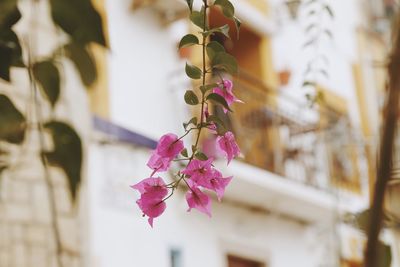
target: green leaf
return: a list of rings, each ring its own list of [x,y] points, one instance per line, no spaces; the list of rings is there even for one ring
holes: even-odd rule
[[[192,79],[200,79],[202,76],[202,72],[197,66],[191,65],[187,63],[186,62],[185,71],[188,77],[190,77]]]
[[[15,66],[20,67],[24,66],[22,59],[22,49],[19,42],[17,35],[10,29],[6,29],[2,30],[0,28],[0,78],[10,82],[10,70],[11,66]]]
[[[204,86],[200,86],[200,89],[203,94],[204,94],[208,91],[216,87],[218,87],[218,84],[217,83],[213,83],[213,84],[206,85]]]
[[[183,126],[185,130],[186,130],[189,125],[192,124],[195,126],[197,126],[197,117],[192,117],[187,123],[183,123]]]
[[[179,48],[188,47],[190,46],[199,44],[199,40],[198,40],[197,36],[196,36],[192,34],[186,34],[181,40],[179,44]]]
[[[220,52],[215,55],[212,60],[212,66],[215,68],[221,68],[233,75],[238,73],[238,67],[236,59],[232,56],[224,52]]]
[[[5,141],[11,143],[18,144],[22,143],[25,137],[26,124],[26,120],[20,111],[16,108],[11,100],[4,94],[0,94],[0,140]]]
[[[54,121],[50,121],[43,126],[50,131],[52,135],[54,146],[54,150],[50,152],[43,152],[45,157],[47,158],[50,164],[60,167],[65,173],[67,177],[70,191],[73,200],[75,200],[77,195],[77,190],[81,180],[82,152],[82,145],[80,137],[72,127],[64,122]]]
[[[208,159],[207,155],[206,155],[202,152],[201,151],[197,151],[194,156],[195,158],[200,160],[203,161],[207,160]]]
[[[189,105],[197,105],[199,102],[198,98],[194,92],[190,90],[187,90],[185,93],[184,98],[185,102]]]
[[[208,30],[210,31],[204,31],[206,32],[202,33],[204,37],[205,36],[206,37],[216,32],[219,32],[223,34],[227,37],[230,38],[229,33],[229,29],[230,29],[228,24],[225,24],[225,25],[215,28]]]
[[[381,242],[378,242],[377,246],[378,264],[379,267],[389,267],[391,266],[392,258],[391,247]]]
[[[241,20],[235,16],[234,18],[233,18],[237,33],[237,39],[239,39],[240,33],[241,24],[242,24]]]
[[[97,71],[95,63],[93,58],[87,49],[79,44],[75,43],[70,43],[65,46],[66,56],[71,59],[78,71],[80,75],[81,79],[85,86],[90,86],[96,80],[97,76]]]
[[[230,1],[228,0],[216,0],[214,3],[214,5],[219,5],[222,9],[222,11],[225,17],[229,18],[233,18],[235,13],[235,11],[234,7]]]
[[[370,210],[368,209],[362,212],[355,215],[356,223],[357,227],[363,232],[366,233],[369,224],[370,216]]]
[[[217,54],[221,52],[225,52],[225,48],[219,42],[215,41],[211,41],[211,42],[207,44],[206,49],[207,54],[210,60],[212,61],[212,60],[215,56]]]
[[[225,125],[225,124],[218,116],[214,115],[210,115],[207,119],[207,122],[212,122],[216,124],[216,125],[221,127],[226,128]]]
[[[21,17],[21,14],[17,6],[17,0],[3,0],[1,1],[0,2],[0,29],[2,30],[11,28],[16,22],[18,22]]]
[[[208,95],[206,99],[211,101],[217,104],[221,105],[226,109],[232,112],[232,111],[229,106],[225,99],[220,95],[215,93],[212,93]]]
[[[90,42],[94,42],[106,47],[106,42],[102,25],[102,19],[90,0],[50,0],[52,18],[55,24],[61,27],[66,33],[70,35],[75,42],[82,44],[86,44]]]
[[[191,16],[190,14],[190,19],[192,22],[194,24],[200,28],[202,29],[206,28],[204,26],[204,7],[202,7],[201,11],[192,11]]]
[[[12,51],[10,48],[2,46],[0,46],[0,59],[1,57],[0,64],[0,78],[4,79],[4,80],[9,82],[10,80],[10,70],[12,59]]]
[[[188,152],[186,148],[184,148],[181,152],[180,154],[184,157],[188,157]]]
[[[193,124],[195,127],[197,124],[197,117],[195,117],[191,118],[188,122],[188,125]]]
[[[186,0],[187,4],[189,8],[190,12],[192,12],[193,6],[193,0]]]
[[[42,61],[34,64],[33,69],[33,73],[35,78],[40,85],[42,90],[47,98],[50,102],[53,108],[54,107],[59,97],[60,93],[60,75],[58,69],[52,61]]]

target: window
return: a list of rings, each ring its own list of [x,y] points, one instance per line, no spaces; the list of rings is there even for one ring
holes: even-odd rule
[[[170,252],[170,266],[173,267],[182,267],[182,254],[180,250],[176,249],[171,249]]]
[[[266,265],[260,262],[252,260],[239,257],[231,255],[228,255],[228,267],[266,267]]]

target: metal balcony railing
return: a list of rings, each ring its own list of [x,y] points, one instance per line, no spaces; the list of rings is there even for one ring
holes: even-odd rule
[[[226,115],[216,106],[214,111],[223,117],[229,129],[233,131],[243,154],[243,161],[274,173],[291,180],[320,189],[327,190],[337,187],[357,192],[361,191],[361,184],[362,168],[360,168],[360,158],[364,157],[362,144],[358,141],[350,127],[346,114],[340,114],[326,108],[312,109],[306,105],[299,104],[299,101],[283,96],[252,75],[241,69],[240,76],[234,79],[234,94],[246,104],[235,104],[234,112]]]

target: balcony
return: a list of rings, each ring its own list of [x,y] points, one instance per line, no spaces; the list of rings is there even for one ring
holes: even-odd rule
[[[237,104],[233,114],[226,116],[217,108],[217,113],[224,117],[226,123],[236,136],[244,157],[242,161],[298,183],[304,184],[322,190],[331,191],[332,187],[340,187],[347,190],[357,191],[359,185],[359,169],[358,158],[362,152],[359,147],[360,142],[356,139],[345,114],[340,114],[328,109],[312,109],[305,105],[300,104],[297,100],[279,94],[256,78],[242,70],[240,77],[235,79],[235,95],[247,104],[243,105]]]
[[[238,178],[227,194],[228,198],[254,206],[275,209],[282,213],[294,215],[305,221],[313,221],[332,218],[338,201],[333,193],[341,192],[353,196],[359,197],[362,193],[362,177],[366,178],[365,167],[363,163],[364,152],[363,144],[355,137],[346,115],[337,113],[327,108],[311,108],[270,88],[260,80],[241,69],[239,77],[234,80],[235,87],[234,92],[245,104],[236,104],[233,112],[226,116],[218,107],[214,107],[214,111],[223,117],[228,128],[234,132],[243,156],[227,168],[222,163],[218,167]],[[348,201],[349,211],[357,207],[351,207],[353,201]]]

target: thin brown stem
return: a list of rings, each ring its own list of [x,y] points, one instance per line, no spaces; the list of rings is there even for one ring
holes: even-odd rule
[[[43,116],[41,111],[37,85],[33,75],[33,64],[34,60],[33,55],[36,50],[37,22],[36,18],[37,12],[37,2],[33,0],[30,2],[32,6],[31,20],[31,25],[33,29],[31,37],[28,41],[28,68],[27,68],[31,90],[33,98],[33,101],[34,115],[35,113],[39,139],[40,158],[44,169],[44,177],[49,199],[49,205],[51,216],[51,221],[53,233],[55,241],[56,251],[56,261],[58,267],[63,267],[62,256],[63,250],[60,231],[57,219],[56,197],[52,182],[47,159],[45,155],[44,156],[45,146],[43,120]]]
[[[34,110],[37,122],[37,128],[39,132],[39,138],[40,156],[41,160],[44,170],[44,176],[48,195],[49,199],[49,203],[51,216],[51,221],[56,248],[57,258],[56,256],[58,266],[63,267],[62,259],[61,259],[63,251],[59,226],[58,225],[57,217],[56,198],[53,186],[49,169],[49,165],[46,156],[44,155],[45,147],[44,135],[43,118],[42,114],[40,110],[40,104],[38,94],[38,89],[33,77],[32,68],[32,58],[31,51],[29,51],[29,61],[28,70],[31,88],[33,95],[34,106]]]
[[[365,267],[378,267],[378,261],[377,246],[383,219],[383,203],[387,184],[390,178],[392,164],[394,139],[396,131],[396,126],[399,102],[400,90],[400,82],[398,73],[400,69],[400,28],[398,24],[396,24],[397,29],[394,29],[397,35],[390,57],[390,62],[388,66],[389,81],[388,96],[385,109],[385,117],[381,139],[380,150],[376,181],[374,192],[373,202],[371,206],[370,219],[370,223],[367,234],[368,234],[368,238],[365,259]]]
[[[207,38],[203,33],[202,40],[202,66],[203,64],[202,86],[204,87],[206,83],[206,76],[207,72],[206,67],[206,44]],[[195,144],[196,149],[197,148],[200,138],[201,132],[203,127],[202,126],[204,118],[204,113],[205,97],[205,93],[202,93],[201,109],[200,120],[200,125],[198,133]],[[203,0],[204,5],[203,26],[203,32],[205,32],[207,28],[207,11],[208,7],[207,0]]]

